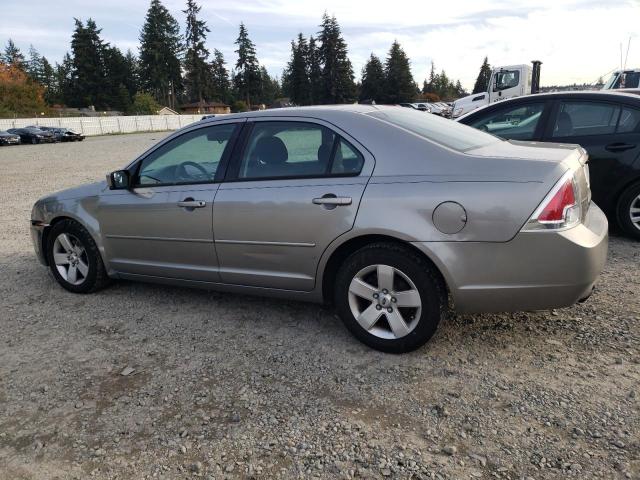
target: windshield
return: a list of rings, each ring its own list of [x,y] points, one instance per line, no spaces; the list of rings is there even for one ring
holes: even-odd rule
[[[502,141],[496,137],[459,123],[431,114],[404,108],[389,108],[369,113],[368,115],[397,126],[435,143],[462,152]]]
[[[618,79],[620,75],[620,72],[614,72],[609,78],[605,84],[604,83],[603,89],[608,89],[619,88],[615,86],[614,85],[616,84]]]

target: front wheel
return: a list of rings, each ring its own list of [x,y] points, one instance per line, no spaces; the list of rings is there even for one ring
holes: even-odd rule
[[[335,301],[338,314],[351,333],[368,346],[381,351],[392,353],[404,353],[417,349],[428,341],[434,334],[447,306],[446,291],[432,265],[420,255],[408,248],[393,244],[381,243],[365,247],[350,256],[338,272],[335,288]]]
[[[640,241],[640,182],[626,189],[621,196],[618,202],[617,209],[617,216],[619,224],[628,235]]]
[[[97,245],[86,229],[75,221],[69,219],[55,223],[47,237],[47,257],[50,268],[55,278],[62,287],[74,293],[87,293],[95,291],[105,286],[109,282]]]

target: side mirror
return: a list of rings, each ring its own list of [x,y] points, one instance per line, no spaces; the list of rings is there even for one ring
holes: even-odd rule
[[[119,170],[111,173],[107,175],[107,182],[109,189],[113,190],[120,189],[130,189],[130,175],[128,170]]]

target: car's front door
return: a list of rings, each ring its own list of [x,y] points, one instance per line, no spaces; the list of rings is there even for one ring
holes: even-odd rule
[[[591,180],[591,188],[594,201],[606,210],[611,211],[615,206],[616,195],[625,183],[631,179],[633,165],[640,154],[640,111],[634,108],[611,102],[585,100],[557,101],[545,135],[544,141],[579,144],[589,153],[589,168]]]
[[[373,157],[353,140],[318,121],[260,119],[247,124],[244,145],[230,167],[227,180],[220,187],[214,205],[214,234],[220,266],[221,279],[224,283],[305,291],[314,289],[317,264],[323,252],[334,239],[352,228],[360,200],[373,168]]]
[[[122,274],[148,276],[210,282],[219,282],[218,265],[213,239],[212,216],[214,198],[219,185],[216,175],[227,160],[233,145],[238,125],[233,122],[191,130],[165,143],[131,167],[133,186],[130,190],[115,190],[100,198],[99,213],[106,252],[111,268]]]

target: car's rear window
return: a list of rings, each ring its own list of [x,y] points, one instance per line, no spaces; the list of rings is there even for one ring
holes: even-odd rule
[[[368,113],[368,115],[387,122],[407,130],[424,138],[449,148],[462,152],[491,144],[502,140],[491,135],[451,120],[446,119],[429,113],[407,108],[388,108]]]

